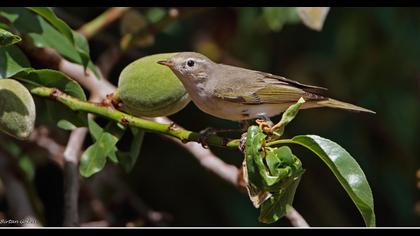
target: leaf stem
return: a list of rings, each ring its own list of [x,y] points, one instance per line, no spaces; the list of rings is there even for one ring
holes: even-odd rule
[[[281,140],[277,140],[267,143],[266,146],[274,146],[280,144],[293,143],[297,143],[290,139],[279,139]]]
[[[57,101],[65,105],[75,111],[82,111],[96,114],[118,122],[126,126],[132,126],[140,128],[150,132],[165,134],[179,139],[185,143],[190,141],[199,142],[200,134],[195,132],[184,129],[171,124],[163,124],[156,122],[136,117],[130,115],[110,107],[99,104],[83,101],[68,95],[55,88],[42,87],[31,85],[26,85],[29,87],[32,94],[42,97],[46,97]],[[231,148],[237,148],[239,144],[239,140],[234,140],[212,135],[206,141],[209,145],[226,147]]]

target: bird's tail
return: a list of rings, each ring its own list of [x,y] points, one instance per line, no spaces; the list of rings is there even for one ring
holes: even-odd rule
[[[357,106],[352,104],[340,101],[334,99],[328,98],[327,100],[323,100],[315,102],[316,104],[316,106],[325,107],[337,108],[342,109],[353,111],[362,112],[366,112],[376,114],[374,111]]]

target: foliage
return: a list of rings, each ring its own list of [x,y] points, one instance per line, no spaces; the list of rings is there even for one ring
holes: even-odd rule
[[[245,151],[246,161],[245,166],[248,182],[247,188],[251,199],[256,207],[261,206],[259,221],[266,223],[272,223],[279,219],[287,214],[287,208],[292,205],[295,192],[304,171],[300,160],[293,154],[288,146],[272,147],[280,144],[293,143],[298,144],[307,148],[321,158],[321,159],[331,170],[354,202],[361,213],[367,226],[376,226],[375,220],[374,207],[372,192],[365,176],[359,165],[347,151],[337,144],[327,139],[314,135],[299,135],[289,140],[285,139],[280,139],[267,144],[267,140],[273,140],[264,133],[260,126],[250,126],[247,132],[246,147]],[[299,102],[289,107],[284,113],[278,125],[274,126],[280,128],[283,134],[285,125],[295,118],[299,109],[303,103],[301,99]],[[272,133],[277,133],[276,140],[280,135],[275,131]]]
[[[100,75],[92,59],[99,47],[97,41],[90,42],[95,50],[91,50],[87,41],[79,32],[75,31],[50,8],[37,7],[19,8],[2,8],[0,12],[0,87],[10,81],[26,86],[36,97],[37,119],[42,116],[48,116],[50,129],[61,128],[61,132],[74,130],[78,127],[87,127],[91,137],[81,156],[79,171],[83,177],[90,177],[104,170],[108,160],[117,165],[133,176],[140,166],[136,166],[140,154],[146,158],[150,151],[140,153],[141,148],[149,150],[143,143],[154,139],[145,136],[146,129],[132,125],[124,125],[116,120],[88,118],[88,113],[97,114],[95,110],[75,110],[64,103],[51,102],[33,92],[33,88],[57,89],[72,98],[87,102],[87,93],[78,82],[60,71],[41,66],[33,62],[28,52],[34,48],[52,48],[66,59],[82,66],[87,70],[94,72],[99,79]],[[233,15],[238,18],[234,30],[230,28],[230,20],[196,38],[187,36],[192,31],[194,21],[182,19],[173,20],[165,8],[152,8],[142,11],[137,9],[130,12],[131,16],[144,22],[138,27],[129,27],[131,20],[125,17],[120,44],[126,54],[138,52],[137,47],[142,47],[141,56],[168,51],[195,50],[201,52],[210,51],[214,57],[235,61],[227,51],[238,57],[242,57],[245,64],[276,69],[280,66],[270,61],[283,61],[280,56],[270,52],[269,39],[278,41],[278,47],[283,47],[294,40],[293,35],[283,34],[284,38],[279,39],[276,35],[285,31],[290,33],[299,28],[297,23],[301,22],[310,28],[317,30],[321,29],[329,9],[311,13],[313,9],[264,7],[248,9],[230,9],[238,14],[227,14],[222,17],[212,17],[216,21],[227,19]],[[297,144],[306,148],[318,156],[332,172],[362,215],[367,226],[375,226],[376,222],[374,211],[373,196],[365,175],[356,161],[346,150],[334,142],[316,135],[300,135],[286,139],[285,126],[293,120],[304,100],[286,110],[273,133],[265,132],[264,127],[252,126],[248,127],[244,165],[249,194],[254,205],[260,208],[259,222],[273,223],[287,214],[287,210],[293,203],[298,186],[305,175],[301,160],[297,156],[299,152],[285,145]],[[144,109],[138,106],[139,102],[148,101],[153,109],[157,107],[157,97],[169,103],[159,110],[161,115],[170,115],[184,108],[190,100],[184,97],[186,91],[179,87],[175,96],[159,91],[150,98],[144,87],[130,93],[123,92],[120,85],[117,96],[126,106],[125,112],[138,116],[145,115]],[[143,76],[157,89],[173,89],[174,84],[167,86],[157,80],[169,78],[167,72],[159,71],[167,68],[160,66],[152,69],[154,61],[144,61],[148,57],[142,57],[144,64],[136,68],[135,74]],[[346,35],[360,35],[354,32],[344,32],[355,28],[343,27],[335,46],[345,55],[353,53],[355,48],[362,49],[358,41],[345,40]],[[22,104],[30,111],[25,127],[21,126],[16,128],[25,130],[24,135],[18,134],[18,138],[27,137],[33,128],[35,106],[29,93],[23,96],[18,94],[16,98],[27,101]],[[352,131],[342,127],[346,132],[339,133],[340,141],[351,146],[358,142],[343,137],[348,135],[353,137]],[[339,72],[332,67],[319,67],[313,71],[323,70],[328,76],[333,77]],[[10,125],[10,121],[5,121],[0,105],[0,130],[10,134],[4,127]],[[27,154],[21,161],[32,177],[34,172]],[[336,60],[352,65],[356,60],[355,55]],[[211,119],[206,117],[197,122],[190,119],[192,129]],[[315,121],[310,121],[304,126],[300,125],[303,121],[296,120],[296,127],[316,127]],[[291,60],[298,63],[300,55],[291,53],[286,50],[283,55],[294,55]],[[343,84],[330,86],[340,92],[347,93]],[[325,55],[333,51],[334,44],[326,43]],[[303,35],[314,38],[315,33],[308,30],[301,30]],[[126,109],[133,98],[141,100],[135,102],[135,109]],[[296,48],[290,47],[292,51],[304,50],[305,45],[299,44]],[[357,67],[351,69],[350,74],[362,74]],[[309,69],[294,70],[298,77],[306,77],[299,73]],[[318,67],[319,61],[325,62],[326,58],[314,61],[313,67]],[[10,109],[16,112],[20,109],[13,102]],[[177,100],[182,99],[182,105],[174,106],[173,100]],[[370,156],[368,152],[356,151],[357,155]],[[0,103],[6,99],[10,102],[12,97],[3,95]],[[319,122],[330,128],[334,122]],[[358,159],[364,167],[368,161],[364,159]],[[399,101],[390,101],[397,107],[401,107]],[[361,88],[364,83],[359,80],[354,81]],[[372,101],[372,97],[365,95],[366,102]],[[154,146],[153,153],[158,153],[159,146]],[[132,89],[131,80],[125,87]],[[318,59],[318,52],[314,52],[312,56]],[[355,24],[356,18],[346,24]],[[284,63],[281,67],[294,67]],[[120,70],[115,75],[109,77],[117,78]],[[12,131],[14,136],[21,131]],[[310,42],[312,46],[321,42]],[[205,13],[202,17],[212,18]],[[129,103],[125,96],[131,96]],[[325,34],[331,34],[331,28]],[[187,111],[191,111],[191,107],[186,107]],[[226,43],[229,38],[233,43]],[[296,67],[304,68],[297,63]],[[8,90],[11,85],[5,85]],[[153,28],[156,32],[148,31]],[[362,37],[369,37],[362,33]]]

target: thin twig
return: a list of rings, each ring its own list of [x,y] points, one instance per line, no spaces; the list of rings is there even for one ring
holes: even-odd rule
[[[51,160],[55,161],[62,169],[64,166],[64,155],[63,155],[65,148],[63,145],[61,145],[51,138],[49,136],[47,127],[43,126],[39,126],[32,132],[28,140],[28,141],[32,142],[36,144],[40,147],[45,149],[48,153]]]
[[[8,210],[13,218],[11,219],[12,223],[25,227],[37,227],[41,226],[40,222],[36,219],[34,211],[30,200],[26,191],[23,183],[18,179],[16,175],[12,170],[13,168],[11,162],[4,152],[0,152],[0,177],[4,185],[6,198],[8,205]]]
[[[100,15],[91,21],[83,25],[78,31],[82,34],[88,39],[89,39],[95,35],[110,24],[122,16],[126,11],[130,9],[130,7],[113,7],[108,9]]]
[[[64,147],[56,142],[48,136],[48,130],[44,127],[38,127],[31,135],[29,139],[31,142],[35,142],[39,146],[44,148],[49,152],[49,156],[63,168],[64,174],[65,189],[64,198],[64,215],[63,226],[79,226],[78,213],[78,198],[79,188],[78,161],[78,157],[81,151],[84,138],[87,133],[87,129],[83,127],[72,131],[66,147]]]
[[[151,23],[140,29],[136,32],[129,34],[129,38],[122,37],[120,42],[121,48],[125,53],[135,46],[135,42],[140,38],[144,37],[148,35],[155,35],[155,34],[171,24],[176,21],[197,15],[202,13],[205,11],[209,10],[209,8],[199,7],[187,9],[186,8],[180,9],[173,8],[168,10],[167,14],[159,20],[157,22]]]
[[[308,223],[306,221],[295,208],[291,207],[290,207],[286,216],[289,220],[292,226],[297,227],[310,227]]]
[[[120,60],[123,55],[123,53],[121,49],[120,49],[118,45],[112,45],[100,55],[96,63],[97,67],[99,68],[102,73],[103,77],[107,78],[109,75],[115,64]]]
[[[182,147],[188,150],[193,156],[203,167],[221,178],[234,186],[238,186],[238,180],[239,170],[236,166],[225,163],[208,149],[203,148],[200,144],[195,142],[185,143],[182,142],[178,139],[172,137],[168,137],[172,140],[178,144]],[[169,118],[165,117],[157,117],[152,120],[157,122],[165,124],[169,124],[173,123]]]
[[[64,215],[63,226],[79,226],[78,207],[79,185],[78,163],[80,152],[82,148],[83,142],[85,137],[87,133],[87,128],[83,127],[82,128],[78,128],[71,132],[70,137],[64,152],[64,180],[65,184],[64,203]]]
[[[93,196],[105,191],[112,191],[111,199],[107,205],[111,207],[122,203],[126,204],[142,218],[144,222],[151,226],[167,226],[173,219],[171,215],[165,212],[156,211],[145,203],[138,195],[134,193],[126,182],[118,175],[117,168],[114,166],[108,166],[107,170],[97,174],[94,178],[88,180],[92,187],[87,191]],[[106,211],[101,215],[105,215],[108,222],[112,225],[117,224],[121,224],[120,220],[115,219],[109,216]],[[102,205],[97,203],[96,203],[96,205]]]

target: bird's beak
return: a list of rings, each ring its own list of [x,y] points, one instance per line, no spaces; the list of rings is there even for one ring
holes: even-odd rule
[[[158,64],[164,65],[170,67],[171,67],[175,64],[170,60],[160,60],[162,61],[157,61]]]

